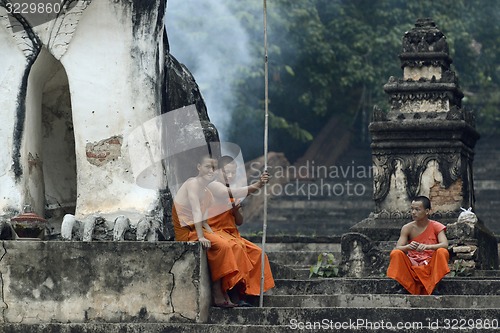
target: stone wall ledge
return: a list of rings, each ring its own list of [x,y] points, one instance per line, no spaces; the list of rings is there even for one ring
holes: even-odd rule
[[[207,322],[211,296],[209,273],[205,254],[198,243],[184,242],[126,242],[2,241],[0,249],[0,325],[9,323],[28,324],[59,323],[120,323],[135,322],[154,323],[177,322]]]

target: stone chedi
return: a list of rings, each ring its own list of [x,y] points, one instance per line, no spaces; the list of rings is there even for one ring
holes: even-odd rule
[[[131,166],[133,160],[147,157],[130,156],[128,138],[131,132],[149,120],[176,108],[194,104],[209,134],[216,137],[215,130],[208,121],[206,109],[198,89],[189,72],[170,55],[164,20],[166,1],[161,0],[141,1],[75,1],[62,4],[60,14],[50,20],[36,22],[10,10],[8,4],[0,1],[0,106],[2,117],[0,128],[0,139],[3,143],[0,156],[0,225],[4,225],[26,205],[30,205],[35,213],[48,219],[52,228],[59,228],[66,213],[76,216],[77,223],[65,224],[64,239],[71,239],[71,232],[84,234],[83,226],[94,233],[99,230],[105,234],[101,239],[122,240],[124,230],[112,230],[116,221],[130,220],[130,228],[136,228],[141,219],[146,219],[151,228],[160,228],[159,235],[168,238],[166,215],[168,200],[168,190],[148,189],[137,185]],[[154,237],[141,235],[141,239]],[[10,237],[4,232],[3,238]]]
[[[375,106],[372,121],[369,127],[372,138],[371,148],[374,171],[374,192],[375,210],[368,218],[350,228],[354,232],[345,235],[343,259],[347,264],[353,259],[354,247],[363,245],[363,252],[372,254],[355,258],[358,262],[367,259],[374,264],[372,268],[380,267],[381,259],[371,251],[370,241],[397,241],[401,226],[411,220],[410,204],[413,197],[423,195],[429,197],[432,203],[432,218],[446,224],[454,223],[461,212],[461,207],[474,207],[473,161],[475,143],[480,138],[475,128],[473,113],[462,108],[463,93],[460,89],[457,75],[452,69],[446,38],[431,19],[418,19],[414,28],[405,33],[400,56],[403,78],[391,77],[383,90],[389,95],[390,111],[384,112]],[[493,249],[483,253],[478,266],[484,269],[493,268],[499,263],[496,253],[496,241],[491,233],[479,222],[476,231],[468,234],[468,245],[480,242],[482,247]],[[455,235],[448,234],[453,245]]]
[[[455,220],[459,214],[461,207],[474,207],[473,177],[472,166],[475,142],[480,138],[474,127],[474,117],[472,112],[463,109],[461,102],[463,95],[460,89],[457,76],[450,66],[452,62],[445,36],[430,19],[419,19],[412,30],[406,32],[403,38],[403,49],[400,55],[403,78],[390,78],[384,89],[389,96],[390,110],[386,113],[375,107],[373,121],[369,127],[372,138],[372,156],[374,168],[374,178],[375,224],[379,226],[383,225],[383,231],[378,238],[376,234],[369,234],[375,239],[397,238],[403,220],[411,218],[409,210],[411,199],[418,195],[428,196],[432,201],[434,218],[447,221]]]

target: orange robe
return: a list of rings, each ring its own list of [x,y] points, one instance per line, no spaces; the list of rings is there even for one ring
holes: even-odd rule
[[[449,253],[447,249],[440,248],[435,251],[431,250],[423,251],[408,251],[408,254],[396,249],[391,252],[390,257],[390,263],[387,272],[387,276],[397,281],[407,290],[412,294],[417,295],[431,295],[435,287],[444,276],[450,272],[448,265]],[[430,222],[426,229],[420,235],[409,241],[415,241],[424,244],[438,244],[437,236],[441,231],[447,229],[444,225],[438,222],[430,220]]]
[[[242,281],[244,290],[240,290],[247,295],[260,295],[260,288],[262,260],[262,249],[258,246],[242,237],[241,236],[236,226],[234,217],[230,209],[214,217],[209,217],[208,222],[213,231],[225,239],[232,244],[234,244],[245,252],[247,259],[250,263],[249,270]],[[275,286],[267,255],[265,255],[264,266],[264,291],[267,291]]]
[[[204,230],[204,235],[211,243],[211,247],[206,251],[212,282],[221,279],[223,290],[230,290],[247,276],[252,266],[244,250],[237,244],[231,242],[224,236],[216,232],[210,233]],[[198,237],[193,222],[192,209],[174,202],[172,213],[172,218],[174,227],[175,241],[197,241]],[[203,198],[201,205],[202,211],[207,209],[210,200]]]

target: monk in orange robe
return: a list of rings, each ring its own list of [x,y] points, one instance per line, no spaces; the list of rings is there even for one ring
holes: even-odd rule
[[[245,250],[238,244],[230,241],[222,235],[213,231],[207,222],[210,207],[214,205],[214,198],[207,186],[214,180],[215,175],[216,161],[205,155],[197,165],[198,175],[187,180],[179,189],[174,199],[172,217],[176,241],[199,241],[207,251],[207,259],[209,264],[212,282],[212,293],[214,305],[221,307],[235,307],[226,292],[245,279],[253,265],[249,260]]]
[[[450,272],[448,264],[449,257],[448,246],[448,241],[445,233],[446,227],[442,224],[436,221],[430,220],[428,216],[430,212],[431,206],[430,200],[424,196],[419,196],[412,201],[411,210],[413,221],[403,226],[398,240],[395,249],[391,251],[390,258],[390,263],[387,272],[387,276],[397,281],[410,293],[416,295],[431,295],[437,285],[445,275]]]
[[[219,160],[219,174],[217,180],[209,184],[208,188],[215,198],[215,204],[208,210],[215,212],[209,214],[208,223],[214,232],[224,238],[232,244],[237,244],[237,246],[245,252],[250,264],[250,270],[239,283],[237,292],[234,298],[238,299],[241,304],[245,304],[244,299],[244,295],[249,295],[256,296],[260,294],[260,286],[262,267],[262,249],[258,246],[240,236],[237,226],[243,223],[242,209],[240,204],[236,204],[237,198],[243,197],[254,192],[262,186],[268,181],[268,174],[264,173],[260,181],[247,187],[235,188],[231,188],[230,185],[235,177],[237,168],[236,164],[231,157],[225,156]],[[264,255],[264,292],[275,286],[267,255]],[[232,290],[234,286],[222,284],[223,290]]]

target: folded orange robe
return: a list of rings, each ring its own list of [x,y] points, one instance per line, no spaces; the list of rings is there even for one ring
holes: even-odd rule
[[[431,295],[435,287],[444,276],[450,272],[448,265],[449,253],[447,249],[440,248],[435,251],[431,250],[425,251],[408,251],[408,254],[396,249],[391,252],[390,257],[390,263],[387,272],[387,276],[397,281],[407,290],[412,294],[417,295]],[[427,228],[422,233],[412,240],[424,244],[438,244],[437,235],[447,227],[438,222],[431,220]]]
[[[234,217],[231,211],[229,210],[223,213],[208,219],[208,222],[213,231],[225,239],[232,244],[234,244],[242,250],[245,253],[247,260],[250,264],[249,270],[242,280],[244,290],[240,290],[247,295],[260,295],[260,288],[262,260],[262,250],[260,247],[245,239],[241,236],[236,226]],[[265,254],[264,267],[264,292],[274,287],[275,285],[267,256]]]
[[[242,281],[244,281],[252,266],[244,249],[238,244],[232,242],[218,232],[210,233],[204,230],[204,235],[211,243],[211,247],[206,251],[212,282],[221,279],[223,290],[229,290]],[[176,241],[197,241],[198,237],[193,222],[193,218],[191,208],[174,203],[172,213],[175,237]],[[209,204],[206,200],[202,202],[202,211],[207,209]]]

